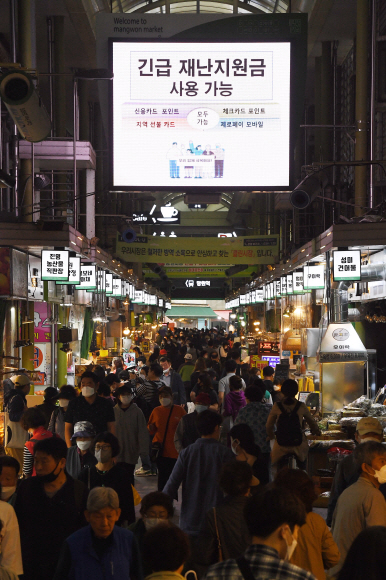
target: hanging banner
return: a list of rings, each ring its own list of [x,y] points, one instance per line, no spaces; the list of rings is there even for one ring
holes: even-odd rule
[[[122,280],[119,278],[113,278],[113,295],[114,297],[118,297],[122,296]]]
[[[173,238],[139,235],[133,243],[124,243],[118,233],[116,247],[116,253],[120,258],[129,262],[173,263],[178,264],[215,264],[219,265],[238,264],[270,264],[275,262],[275,258],[278,254],[278,235],[229,238],[201,238],[179,237],[177,241]]]
[[[281,284],[280,280],[278,280],[274,282],[274,297],[279,298],[281,297]]]
[[[334,281],[359,281],[361,278],[361,254],[360,250],[351,250],[343,251],[337,250],[339,251],[333,251],[333,277]]]
[[[41,255],[41,263],[42,281],[68,281],[69,275],[69,251],[65,250],[42,250]]]
[[[263,288],[262,288],[255,290],[255,303],[263,303],[264,301],[264,293]]]
[[[293,275],[293,293],[296,294],[304,294],[303,283],[303,272],[294,272]]]
[[[287,294],[287,280],[286,276],[282,276],[280,279],[281,290],[281,295],[283,296]]]
[[[287,295],[292,295],[293,293],[293,276],[294,275],[290,274],[286,276],[287,280]]]
[[[80,285],[75,286],[76,289],[83,290],[94,290],[97,288],[96,277],[96,265],[81,265]]]
[[[56,282],[59,284],[75,285],[79,285],[80,283],[80,278],[81,258],[79,257],[71,257],[70,255],[69,260],[69,274],[68,281]]]
[[[303,271],[303,284],[304,290],[320,289],[324,289],[325,285],[324,274],[325,269],[324,265],[313,265],[311,266],[304,266]]]

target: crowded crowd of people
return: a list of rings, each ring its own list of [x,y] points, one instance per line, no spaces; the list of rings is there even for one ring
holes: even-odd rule
[[[383,428],[377,419],[369,416],[358,421],[355,451],[339,464],[331,492],[327,521],[312,509],[317,497],[312,479],[306,472],[308,445],[304,425],[317,436],[320,428],[305,404],[297,400],[298,384],[289,378],[279,385],[270,366],[263,368],[262,376],[246,362],[237,336],[216,330],[162,329],[157,335],[153,353],[144,357],[139,344],[135,346],[136,361],[125,366],[118,356],[109,368],[93,364],[81,375],[79,386],[47,387],[43,404],[28,409],[26,399],[32,380],[23,371],[4,382],[4,412],[7,435],[6,454],[0,457],[0,537],[1,545],[0,580],[68,580],[179,579],[190,574],[210,580],[324,580],[329,577],[339,580],[385,579],[383,551],[386,547],[386,447],[382,446]],[[157,490],[140,497],[135,485],[141,477],[155,478]],[[174,501],[179,500],[179,522],[175,517]],[[289,468],[289,458],[296,459],[297,469]],[[140,504],[138,520],[134,507]]]

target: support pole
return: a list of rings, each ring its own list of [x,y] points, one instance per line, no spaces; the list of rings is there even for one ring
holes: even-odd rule
[[[356,47],[356,124],[355,161],[367,160],[367,88],[368,84],[367,79],[368,43],[368,27],[369,5],[368,0],[357,0],[357,24]],[[361,216],[365,211],[362,207],[366,206],[367,170],[366,166],[359,166],[355,168],[355,211],[355,216]]]

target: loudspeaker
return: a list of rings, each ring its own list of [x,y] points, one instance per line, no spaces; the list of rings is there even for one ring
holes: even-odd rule
[[[79,330],[66,327],[63,327],[58,330],[58,341],[62,343],[68,343],[79,340],[78,339],[78,331]]]
[[[131,243],[135,241],[137,237],[137,233],[131,228],[125,228],[121,233],[123,241],[127,243]]]

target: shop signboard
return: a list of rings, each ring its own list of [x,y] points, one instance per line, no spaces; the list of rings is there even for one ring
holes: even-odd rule
[[[275,293],[275,297],[278,298],[282,297],[281,296],[281,283],[280,279],[274,282]]]
[[[320,289],[324,289],[325,285],[325,269],[324,265],[312,265],[310,266],[304,266],[303,271],[304,290]]]
[[[88,264],[89,265],[83,264],[81,266],[80,285],[76,285],[75,288],[81,290],[94,290],[97,288],[96,279],[96,265]]]
[[[286,278],[287,278],[287,295],[292,295],[293,293],[293,276],[292,274],[288,274]]]
[[[296,294],[304,294],[303,283],[303,272],[294,272],[293,275],[293,293]]]
[[[163,308],[164,306],[164,300],[160,298],[158,300],[158,307]]]
[[[42,250],[41,255],[41,263],[42,281],[68,281],[69,275],[69,250]]]
[[[244,294],[240,294],[239,298],[240,300],[240,306],[246,304],[246,295]]]
[[[261,357],[264,362],[265,360],[268,364],[270,366],[274,368],[280,363],[280,356],[272,356],[262,355]]]
[[[259,341],[258,344],[258,354],[261,356],[265,355],[268,356],[279,356],[279,343],[270,341]]]
[[[233,42],[210,40],[210,35],[203,40],[197,39],[181,42],[158,38],[151,41],[136,38],[111,42],[111,57],[113,78],[112,118],[113,148],[113,188],[132,190],[140,188],[172,188],[183,187],[206,188],[233,188],[256,189],[282,187],[289,187],[289,158],[291,43],[281,38],[281,42],[243,42],[234,38]],[[260,155],[252,158],[249,153],[257,149]]]
[[[141,304],[143,303],[143,291],[141,290],[137,290],[136,288],[133,301],[134,303]]]
[[[63,284],[71,285],[69,284],[78,285],[80,284],[80,282],[81,257],[71,257],[70,255],[69,260],[69,272],[68,281],[63,281],[58,283]]]
[[[333,277],[334,281],[359,281],[361,278],[361,254],[360,250],[346,250],[344,251],[338,250],[333,252]]]
[[[106,291],[106,295],[112,295],[113,293],[113,274],[107,272],[106,275],[105,279]]]
[[[122,296],[122,280],[119,278],[114,277],[113,280],[113,297],[117,297],[118,298]]]
[[[261,359],[259,355],[251,355],[250,358],[250,367],[252,368],[256,368],[260,369],[261,372],[264,367],[268,366],[268,362]]]
[[[45,302],[34,302],[34,339],[35,343],[51,343],[51,332],[52,328],[51,323],[51,308],[49,304]]]
[[[166,310],[172,309],[171,308],[171,302],[167,301],[166,300],[165,305]]]
[[[280,292],[282,296],[287,295],[287,280],[286,276],[282,276],[280,279],[281,287]]]
[[[98,291],[101,292],[105,292],[106,288],[106,271],[101,269],[98,269]]]
[[[263,303],[264,301],[264,299],[263,288],[260,288],[255,291],[255,303]]]

